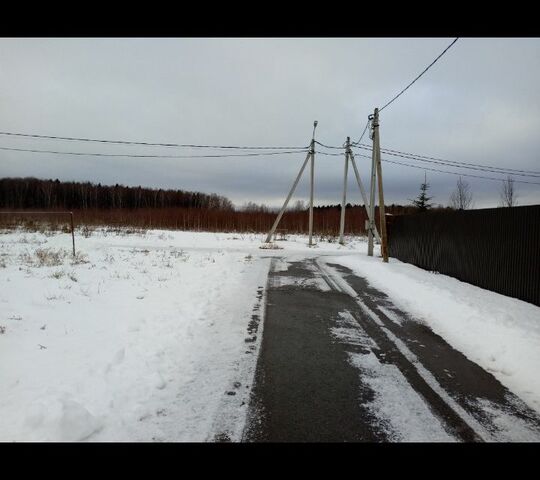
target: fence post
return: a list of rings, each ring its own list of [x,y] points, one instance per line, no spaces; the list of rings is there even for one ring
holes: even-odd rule
[[[74,229],[73,212],[68,212],[70,213],[71,225],[72,240],[73,250],[73,256],[74,258],[76,254],[75,250],[75,246]]]

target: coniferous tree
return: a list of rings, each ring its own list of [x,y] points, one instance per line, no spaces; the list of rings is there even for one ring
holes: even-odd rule
[[[432,204],[428,202],[434,197],[427,195],[427,191],[430,186],[427,182],[426,173],[425,176],[424,183],[421,184],[420,189],[420,193],[417,198],[411,201],[414,206],[421,212],[425,211],[431,208]]]

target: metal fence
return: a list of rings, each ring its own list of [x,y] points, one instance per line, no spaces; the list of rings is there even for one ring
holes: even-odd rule
[[[540,306],[540,205],[461,211],[439,211],[391,217],[389,223],[389,255],[400,260],[427,270],[440,272],[471,284],[532,303]]]

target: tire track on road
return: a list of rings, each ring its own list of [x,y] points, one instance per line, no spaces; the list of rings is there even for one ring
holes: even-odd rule
[[[381,361],[394,364],[400,371],[415,391],[422,396],[433,413],[443,421],[449,433],[466,442],[482,442],[486,440],[491,440],[489,433],[473,418],[466,412],[446,393],[426,368],[422,365],[414,354],[394,335],[386,328],[378,315],[365,304],[357,293],[345,280],[329,271],[316,258],[313,263],[332,290],[352,296],[361,309],[373,322],[366,321],[363,317],[350,312],[356,321],[376,343],[381,350],[378,355]]]

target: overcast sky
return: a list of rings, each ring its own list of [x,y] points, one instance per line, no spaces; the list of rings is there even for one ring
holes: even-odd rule
[[[429,65],[449,44],[453,38],[311,38],[71,39],[5,39],[0,39],[0,131],[21,133],[170,143],[303,146],[310,143],[314,120],[318,121],[316,140],[329,145],[342,145],[347,136],[357,141],[374,107],[381,107]],[[380,114],[381,147],[459,161],[540,172],[540,39],[461,38],[422,78]],[[192,159],[144,159],[76,156],[0,151],[0,176],[28,176],[213,192],[229,197],[237,206],[249,201],[275,206],[282,203],[306,155],[299,154],[238,158]],[[151,154],[202,154],[192,150],[161,147],[126,146],[11,137],[0,135],[0,146],[84,152]],[[386,203],[407,203],[418,194],[425,171],[383,162]],[[340,203],[344,158],[318,155],[315,168],[315,198],[317,204]],[[472,186],[475,208],[498,206],[501,182],[463,177]],[[434,203],[447,205],[458,176],[426,171]],[[516,184],[519,205],[540,203],[540,185]],[[365,185],[370,173],[370,160],[358,157],[357,162]],[[294,199],[309,198],[307,169]],[[359,192],[350,175],[349,196],[351,203],[362,203]],[[454,171],[459,169],[388,157],[393,160]],[[502,177],[493,173],[460,170],[475,175]],[[540,183],[540,178],[514,178]]]

